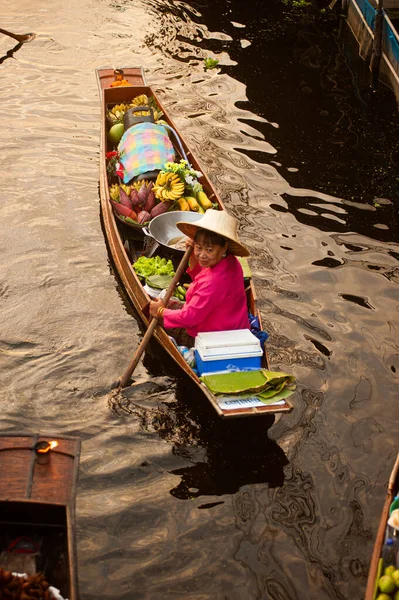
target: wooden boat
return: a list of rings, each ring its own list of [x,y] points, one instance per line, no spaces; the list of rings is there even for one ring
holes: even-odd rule
[[[0,568],[12,572],[34,574],[42,571],[50,585],[58,589],[63,597],[72,600],[78,600],[77,581],[77,566],[75,542],[75,501],[80,449],[80,441],[76,438],[68,437],[6,434],[0,437]],[[49,449],[49,442],[57,443],[56,447]]]
[[[122,67],[124,79],[131,83],[131,86],[110,87],[115,80],[113,68],[101,68],[97,70],[97,77],[101,98],[102,109],[101,120],[100,180],[101,213],[106,238],[117,273],[128,296],[145,326],[149,323],[145,310],[150,300],[132,266],[132,257],[126,248],[133,249],[135,257],[141,254],[144,244],[144,237],[115,218],[109,199],[110,195],[106,161],[106,152],[113,150],[106,135],[110,125],[107,122],[107,108],[123,103],[129,102],[141,94],[152,96],[163,113],[162,119],[176,131],[176,126],[169,117],[166,109],[152,88],[146,85],[145,76],[141,67],[132,68]],[[293,406],[288,399],[278,405],[266,405],[254,407],[244,401],[240,404],[228,409],[220,407],[215,396],[211,393],[185,361],[162,327],[157,327],[154,337],[209,400],[219,415],[223,417],[234,417],[284,413],[292,410]],[[224,209],[223,204],[211,182],[204,173],[201,181],[204,191],[212,202],[217,204],[220,209]],[[260,317],[257,307],[255,289],[251,278],[247,285],[248,308],[253,315]],[[200,165],[180,134],[178,133],[186,156],[194,169],[203,173]],[[181,150],[175,145],[177,160],[182,157]],[[268,368],[266,352],[263,357],[263,367]]]
[[[387,522],[389,518],[389,510],[394,498],[399,492],[399,453],[389,479],[387,492],[378,528],[370,565],[365,596],[365,600],[374,600],[378,596],[377,585],[379,578],[382,575],[381,570],[385,567],[380,560],[384,544],[386,532]]]

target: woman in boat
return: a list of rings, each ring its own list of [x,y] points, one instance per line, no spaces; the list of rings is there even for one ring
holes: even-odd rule
[[[150,302],[150,315],[160,320],[166,330],[180,343],[192,348],[196,335],[201,332],[250,329],[242,267],[236,256],[249,257],[249,251],[239,240],[237,235],[238,221],[225,211],[219,211],[210,209],[196,223],[180,222],[176,225],[189,239],[186,244],[194,247],[191,255],[187,272],[193,280],[188,289],[184,306],[178,310],[166,308],[162,300],[157,299]]]

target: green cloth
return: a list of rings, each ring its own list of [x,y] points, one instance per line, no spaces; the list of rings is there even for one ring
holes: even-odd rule
[[[295,377],[281,372],[273,372],[263,369],[255,371],[245,371],[218,373],[200,376],[200,379],[214,395],[224,395],[247,396],[251,393],[258,398],[262,403],[268,404],[287,397],[291,395],[296,388]]]
[[[252,272],[248,262],[247,258],[243,257],[236,257],[240,263],[243,271],[244,278],[248,278],[248,279],[252,278]]]

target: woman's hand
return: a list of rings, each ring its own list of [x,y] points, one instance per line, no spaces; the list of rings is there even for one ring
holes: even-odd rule
[[[157,314],[159,309],[164,307],[165,306],[163,301],[161,300],[163,299],[156,299],[151,301],[149,307],[149,311],[150,315],[154,318],[160,318],[160,315]]]

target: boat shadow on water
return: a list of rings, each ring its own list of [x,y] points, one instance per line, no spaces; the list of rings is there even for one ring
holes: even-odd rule
[[[268,431],[275,421],[275,415],[265,415],[261,419],[252,417],[232,419],[220,419],[209,404],[202,401],[202,397],[196,386],[175,367],[172,360],[154,339],[148,348],[144,360],[144,365],[149,373],[149,379],[128,387],[109,404],[115,414],[131,414],[138,418],[142,429],[150,433],[155,433],[162,439],[173,445],[172,452],[178,458],[187,461],[188,465],[169,472],[182,478],[180,482],[170,490],[171,495],[182,500],[205,496],[219,496],[236,493],[242,485],[263,483],[271,487],[281,487],[284,481],[284,467],[289,464],[286,455],[277,443],[268,437]],[[221,502],[201,505],[199,508],[210,508]]]

